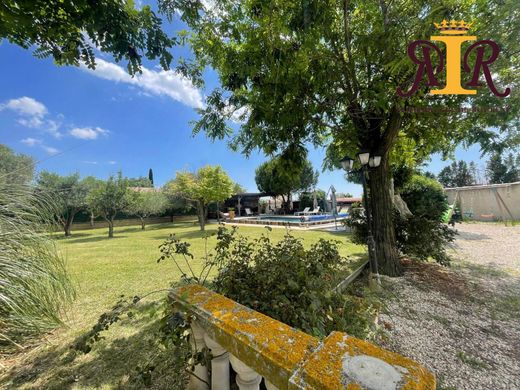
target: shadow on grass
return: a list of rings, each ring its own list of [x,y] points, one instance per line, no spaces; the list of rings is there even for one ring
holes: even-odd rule
[[[152,388],[159,389],[175,389],[182,388],[180,384],[185,376],[182,372],[175,372],[170,351],[160,349],[155,341],[157,332],[159,328],[159,320],[144,315],[137,319],[126,318],[119,323],[112,325],[113,329],[110,334],[104,334],[107,338],[94,344],[92,351],[85,355],[72,349],[70,344],[40,354],[33,360],[14,368],[0,383],[0,388],[13,389],[25,388],[52,389],[95,388],[130,389],[141,389],[146,387],[139,376],[138,367],[145,367],[154,356],[157,363],[152,374]],[[127,337],[119,337],[121,326],[139,330]],[[141,307],[140,312],[147,309]],[[33,383],[39,379],[38,385]]]
[[[185,232],[175,233],[175,237],[180,240],[195,239],[201,239],[205,237],[209,237],[214,235],[215,231],[208,231],[192,230],[194,231],[189,231]],[[169,237],[169,234],[164,234],[162,235],[157,235],[151,237],[154,239],[165,239]]]
[[[114,237],[108,239],[108,235],[101,235],[103,236],[96,235],[94,236],[90,235],[83,238],[78,238],[76,239],[72,238],[66,242],[73,243],[86,243],[95,242],[106,241],[110,242],[110,241],[119,239],[128,237],[123,235],[118,235],[117,232],[114,232]]]

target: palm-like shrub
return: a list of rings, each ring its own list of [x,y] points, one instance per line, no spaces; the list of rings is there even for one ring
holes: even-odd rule
[[[74,291],[65,271],[63,260],[59,255],[48,232],[48,221],[51,221],[55,211],[49,199],[35,193],[30,187],[10,183],[0,178],[0,344],[17,344],[25,337],[54,327],[60,323],[60,313],[64,304],[71,301],[74,296]]]

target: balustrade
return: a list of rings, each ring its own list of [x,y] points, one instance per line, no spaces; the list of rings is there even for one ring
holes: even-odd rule
[[[265,386],[268,390],[302,389],[333,390],[343,389],[352,390],[368,389],[375,390],[393,390],[404,389],[433,390],[437,387],[434,375],[415,361],[340,332],[333,332],[322,341],[211,291],[199,285],[192,285],[174,289],[169,296],[174,303],[195,315],[196,321],[192,325],[192,343],[199,351],[205,346],[212,351],[211,376],[207,367],[197,366],[190,379],[189,390],[208,390],[210,382],[212,390],[230,390],[230,364],[236,374],[236,383],[240,390],[259,390],[263,378]]]

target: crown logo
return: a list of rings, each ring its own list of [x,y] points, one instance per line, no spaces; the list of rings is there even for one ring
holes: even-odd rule
[[[455,20],[451,20],[450,22],[444,20],[440,23],[434,23],[435,27],[439,30],[441,34],[450,35],[455,35],[466,34],[473,24],[474,23],[465,23],[464,19],[459,22]]]

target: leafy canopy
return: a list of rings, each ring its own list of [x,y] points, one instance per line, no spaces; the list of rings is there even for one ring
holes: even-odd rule
[[[392,151],[394,160],[413,164],[437,150],[447,154],[462,141],[479,142],[488,150],[498,143],[512,145],[519,140],[518,94],[514,94],[504,101],[494,96],[483,85],[477,95],[429,95],[425,85],[412,97],[405,99],[396,95],[396,88],[411,82],[417,69],[406,54],[408,45],[412,40],[427,39],[436,33],[433,22],[462,18],[475,21],[471,31],[481,39],[492,39],[498,42],[503,51],[492,67],[498,89],[518,87],[518,45],[520,3],[514,0],[471,0],[463,2],[430,1],[390,2],[375,0],[340,1],[320,0],[298,2],[290,1],[220,1],[209,7],[202,1],[163,0],[161,9],[173,16],[174,9],[181,9],[182,19],[194,30],[190,42],[197,60],[193,65],[195,69],[209,65],[217,71],[221,85],[213,90],[193,131],[203,131],[215,138],[231,137],[231,145],[247,154],[257,147],[269,154],[282,150],[296,156],[309,143],[327,146],[327,167],[332,168],[344,154],[353,155],[362,147],[384,155]],[[463,104],[478,107],[509,106],[510,110],[487,113],[458,111]],[[230,127],[228,120],[238,112],[242,113],[243,124],[237,133]],[[431,113],[406,112],[406,108],[419,106],[434,109]]]
[[[206,204],[219,201],[223,201],[229,198],[233,193],[234,188],[234,183],[220,166],[206,166],[199,169],[196,173],[186,172],[177,172],[175,179],[171,181],[169,185],[173,193],[185,199]]]
[[[318,172],[314,170],[309,160],[304,160],[303,165],[294,167],[294,164],[289,164],[279,156],[260,165],[255,172],[255,181],[260,191],[274,195],[286,195],[295,192],[300,192],[310,190],[317,184],[318,178]]]
[[[0,182],[22,184],[27,183],[33,178],[34,170],[34,160],[29,156],[21,154],[17,154],[8,147],[4,145],[0,144]]]
[[[90,208],[97,214],[108,220],[113,220],[118,213],[127,209],[130,203],[131,199],[129,195],[127,179],[123,177],[121,171],[115,177],[111,176],[105,181],[100,182],[89,194],[88,201]]]
[[[127,210],[128,212],[141,218],[145,218],[154,215],[158,215],[165,211],[168,206],[168,200],[166,196],[160,192],[152,191],[130,191],[129,195],[131,200]]]
[[[4,38],[13,43],[27,49],[36,45],[34,55],[40,58],[52,56],[57,65],[79,65],[83,63],[90,69],[95,69],[95,58],[94,49],[113,54],[116,61],[127,60],[129,73],[134,74],[140,71],[143,56],[150,59],[158,59],[163,69],[168,69],[173,58],[169,51],[176,43],[176,39],[171,38],[163,31],[161,18],[154,13],[148,5],[136,10],[133,0],[114,1],[110,0],[92,2],[88,0],[65,1],[61,0],[29,1],[5,0],[0,3],[0,39]]]

